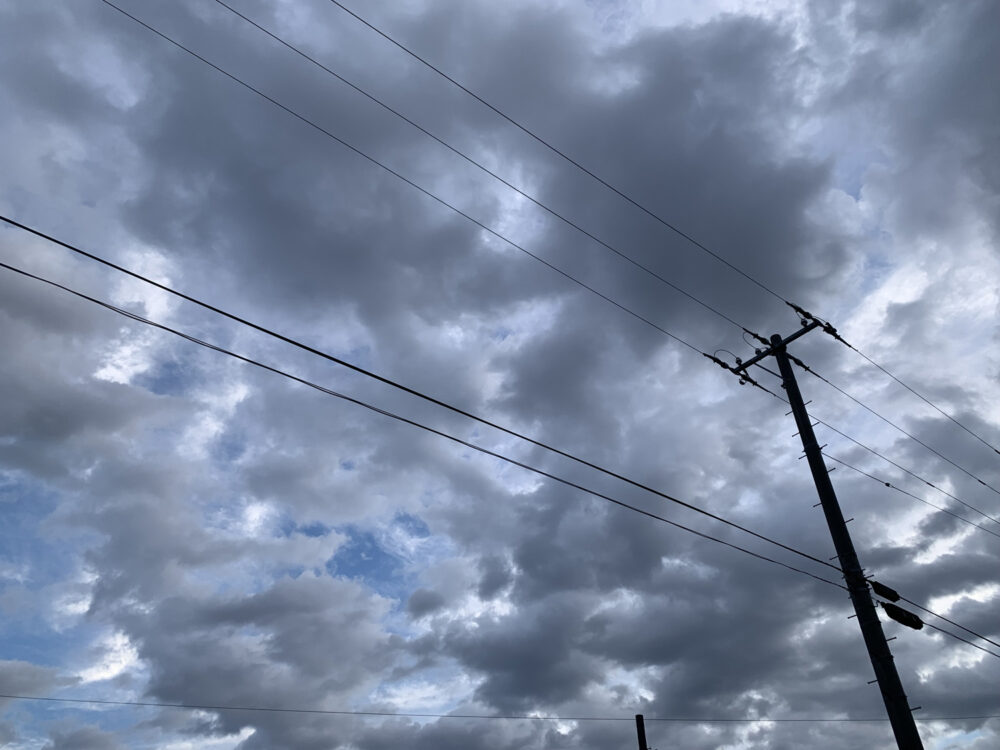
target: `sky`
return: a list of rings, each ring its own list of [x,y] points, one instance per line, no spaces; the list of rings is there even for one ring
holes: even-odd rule
[[[585,0],[344,0],[369,26],[328,0],[128,0],[0,1],[0,214],[327,354],[716,514],[816,558],[801,556],[180,298],[9,224],[0,228],[0,261],[405,419],[400,421],[127,317],[37,280],[0,268],[0,692],[3,696],[328,711],[334,714],[111,705],[0,698],[0,746],[38,750],[310,750],[635,748],[634,713],[645,714],[650,747],[749,749],[894,746],[850,600],[824,564],[835,553],[787,406],[707,360],[753,356],[743,330],[788,336],[802,325],[786,299],[832,324],[856,351],[817,329],[789,346],[814,373],[797,372],[817,428],[842,506],[865,570],[912,601],[997,642],[1000,638],[1000,523],[1000,391],[998,308],[1000,213],[1000,5],[994,2]],[[909,630],[879,612],[926,748],[980,750],[1000,745],[1000,660],[931,628]],[[497,453],[735,546],[725,546],[500,459]],[[479,96],[478,101],[371,28],[376,27]],[[987,642],[922,612],[923,620],[999,652]],[[755,367],[754,380],[780,394],[775,374]]]

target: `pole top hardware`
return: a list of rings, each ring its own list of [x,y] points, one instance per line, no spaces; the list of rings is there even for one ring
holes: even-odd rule
[[[769,356],[779,349],[783,349],[787,344],[791,342],[812,330],[823,325],[817,320],[813,319],[812,321],[808,322],[803,321],[803,327],[799,330],[785,338],[781,339],[778,335],[773,336],[771,344],[767,349],[761,351],[750,359],[744,362],[738,362],[735,367],[724,366],[744,378],[748,368]]]

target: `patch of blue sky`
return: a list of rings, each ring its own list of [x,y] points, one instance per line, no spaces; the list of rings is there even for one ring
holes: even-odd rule
[[[241,431],[226,429],[211,443],[209,450],[210,457],[216,464],[223,465],[233,463],[242,458],[246,451],[247,443],[245,434]]]
[[[287,538],[296,535],[300,535],[312,538],[322,538],[328,536],[334,531],[333,527],[318,521],[312,521],[304,524],[297,521],[289,515],[283,515],[276,525],[276,534],[281,537]]]
[[[387,549],[381,542],[382,535],[353,526],[347,526],[337,530],[347,537],[347,541],[342,545],[326,564],[327,571],[332,575],[359,581],[379,594],[391,598],[398,598],[403,595],[407,587],[405,566],[403,558]]]
[[[156,363],[143,373],[136,375],[133,379],[133,384],[160,396],[182,396],[190,392],[192,388],[201,382],[198,370],[182,360],[168,359]]]
[[[391,521],[382,526],[365,529],[355,526],[338,527],[334,531],[347,538],[326,564],[328,574],[358,581],[376,593],[395,602],[382,623],[389,633],[404,635],[412,632],[412,624],[406,612],[406,603],[413,592],[422,586],[421,573],[433,564],[454,554],[453,544],[445,538],[433,535],[425,521],[412,513],[398,512]]]
[[[403,530],[411,536],[420,539],[428,538],[431,534],[429,527],[423,520],[417,516],[402,511],[397,513],[393,520],[393,524]]]
[[[988,743],[990,738],[983,729],[977,729],[967,732],[946,733],[943,737],[930,741],[929,750],[950,750],[954,748],[971,747],[975,747],[977,741],[984,740]]]
[[[122,739],[133,738],[141,742],[141,735],[146,733],[156,715],[155,709],[147,707],[122,707],[75,704],[65,704],[24,701],[17,705],[14,711],[9,710],[3,717],[19,727],[22,741],[16,747],[31,748],[50,748],[52,744],[43,744],[49,739],[48,735],[51,728],[58,727],[65,729],[69,727],[92,726],[113,734]],[[67,690],[59,694],[66,697],[75,697],[85,694],[78,690]],[[148,742],[137,745],[125,745],[129,747],[149,747]],[[144,714],[147,720],[141,719]],[[133,694],[133,699],[139,698]]]
[[[491,339],[498,342],[504,341],[515,332],[512,329],[502,326],[493,330],[490,335]]]
[[[345,536],[346,540],[326,565],[331,575],[360,580],[379,594],[393,598],[407,597],[412,589],[417,588],[414,567],[418,568],[425,560],[424,549],[431,540],[431,531],[422,519],[410,513],[398,512],[388,524],[370,529],[363,529],[354,525],[339,527],[334,530]]]
[[[44,666],[63,665],[89,643],[97,630],[82,617],[89,603],[88,585],[81,576],[81,556],[89,540],[87,535],[75,535],[65,528],[59,528],[58,538],[53,538],[54,525],[47,523],[53,511],[59,506],[60,497],[33,482],[6,473],[0,480],[0,494],[5,521],[0,532],[0,636],[0,658],[21,660]]]
[[[62,498],[35,482],[6,474],[0,482],[0,506],[5,520],[0,533],[0,591],[6,591],[17,585],[28,591],[37,591],[58,582],[66,582],[68,571],[78,570],[79,557],[85,547],[97,537],[92,533],[76,532],[64,524],[52,523],[52,515],[61,504]]]

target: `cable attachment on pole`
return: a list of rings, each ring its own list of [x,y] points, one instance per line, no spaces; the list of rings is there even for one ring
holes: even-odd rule
[[[925,625],[918,616],[894,604],[886,602],[880,602],[879,604],[889,617],[901,624],[916,630],[921,630]]]
[[[845,340],[838,332],[836,328],[832,326],[829,322],[821,321],[821,326],[823,331],[835,339],[849,348],[855,351],[855,347]]]
[[[900,600],[900,595],[892,588],[872,579],[868,579],[867,582],[871,587],[875,594],[892,602],[896,602]]]
[[[817,322],[825,333],[829,335],[852,350],[857,350],[840,335],[836,328],[827,321],[821,319],[811,313],[798,305],[789,301],[785,303],[794,310],[802,319],[803,326],[808,322]]]
[[[786,304],[793,309],[802,320],[802,324],[805,325],[809,322],[818,321],[818,318],[803,308],[796,304],[786,300]]]
[[[890,618],[908,627],[918,630],[922,629],[924,624],[918,616],[890,602],[898,602],[902,597],[892,588],[872,579],[867,579],[867,583],[871,586],[874,593],[880,597],[890,601],[878,603]]]
[[[770,341],[759,334],[744,327],[742,329],[744,333],[750,335],[754,339],[766,347],[772,346]]]
[[[748,384],[766,390],[756,381],[744,371],[737,369],[743,363],[737,356],[737,367],[732,366],[720,359],[712,355],[702,352],[702,356],[706,357],[724,369],[737,376],[741,385]]]
[[[814,371],[800,359],[789,353],[787,353],[789,358],[793,363],[806,372],[810,373],[815,375]]]

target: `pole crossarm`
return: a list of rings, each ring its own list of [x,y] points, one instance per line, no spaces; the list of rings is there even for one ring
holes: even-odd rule
[[[770,347],[764,350],[758,350],[755,356],[744,362],[738,360],[735,367],[727,368],[738,374],[742,374],[741,371],[746,372],[748,368],[767,358],[775,354],[776,350],[785,348],[787,344],[797,339],[812,330],[823,325],[818,320],[813,319],[809,322],[804,324],[802,328],[776,344],[772,341]]]

